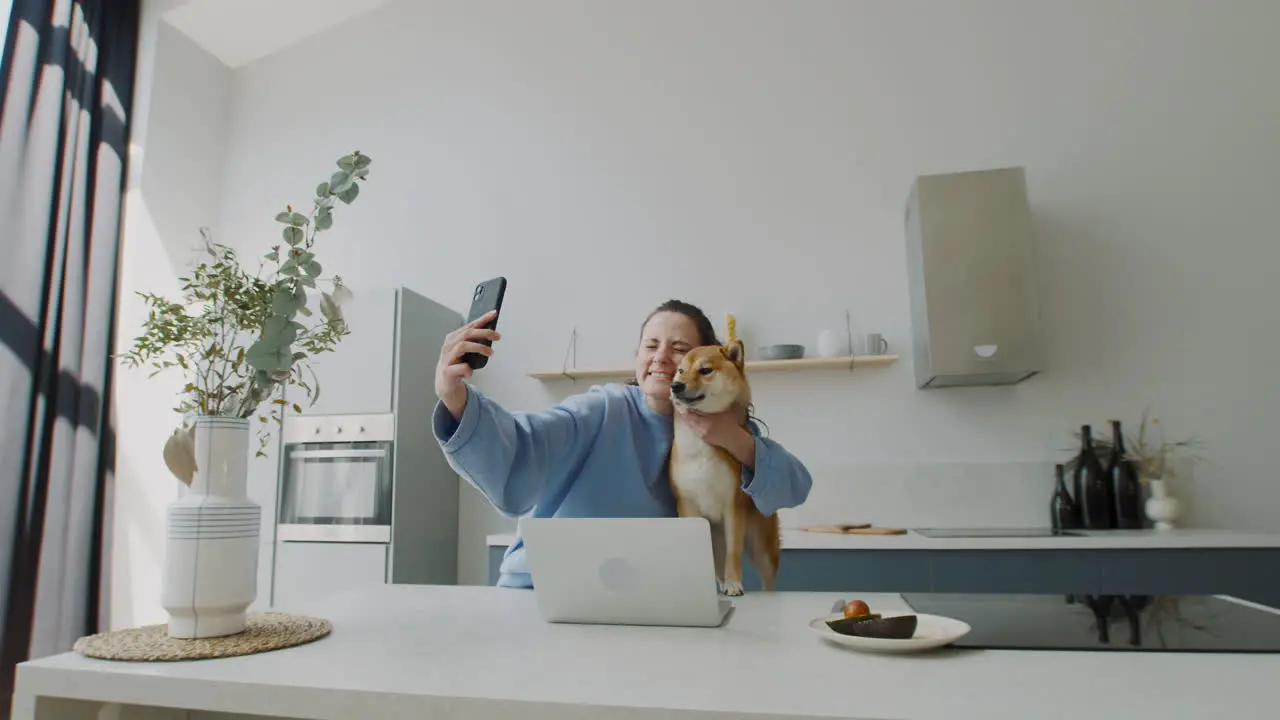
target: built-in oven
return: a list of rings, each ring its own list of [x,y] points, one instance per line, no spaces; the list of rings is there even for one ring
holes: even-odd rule
[[[393,476],[392,457],[395,423],[393,414],[346,414],[289,417],[283,423],[283,457],[277,535],[280,541],[389,543],[391,539]]]

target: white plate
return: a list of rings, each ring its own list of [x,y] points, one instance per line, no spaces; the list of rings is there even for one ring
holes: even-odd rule
[[[827,621],[843,618],[843,614],[837,613],[816,618],[810,621],[809,628],[825,640],[856,649],[877,652],[917,652],[943,646],[961,638],[971,631],[971,626],[963,621],[937,615],[914,613],[918,619],[915,635],[909,639],[866,638],[837,633],[826,625]],[[908,612],[884,613],[883,618],[913,614]]]

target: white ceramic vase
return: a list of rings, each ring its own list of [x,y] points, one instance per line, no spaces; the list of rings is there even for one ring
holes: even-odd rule
[[[1168,495],[1168,489],[1164,479],[1151,479],[1149,482],[1150,494],[1145,504],[1146,515],[1153,523],[1156,530],[1167,531],[1173,529],[1173,522],[1180,515],[1180,504],[1179,500]]]
[[[174,638],[206,638],[235,634],[245,629],[247,608],[256,599],[256,589],[261,506],[247,496],[248,446],[250,424],[249,419],[201,416],[194,421],[194,439],[196,469],[192,482],[182,497],[168,507],[162,606],[168,614],[168,635]]]
[[[823,329],[819,335],[817,344],[819,355],[823,357],[839,357],[844,351],[839,338],[834,331],[827,329]]]

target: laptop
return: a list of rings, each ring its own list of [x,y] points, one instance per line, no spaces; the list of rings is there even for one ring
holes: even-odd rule
[[[720,596],[715,575],[709,523],[701,518],[525,518],[518,522],[540,612],[547,622],[559,623],[702,627],[721,627],[734,605]]]

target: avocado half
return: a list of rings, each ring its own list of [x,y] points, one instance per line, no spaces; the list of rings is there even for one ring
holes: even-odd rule
[[[918,620],[915,615],[904,615],[885,618],[877,614],[860,616],[827,621],[827,625],[835,632],[846,635],[870,638],[893,639],[910,639],[916,631]]]

